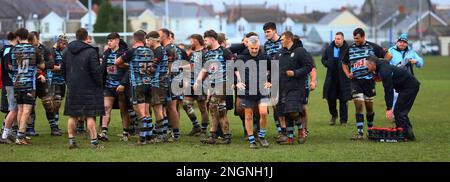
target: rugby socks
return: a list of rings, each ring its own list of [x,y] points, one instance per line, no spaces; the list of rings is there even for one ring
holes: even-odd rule
[[[231,140],[231,134],[227,133],[229,134],[223,134],[223,137],[224,141],[227,140]]]
[[[175,139],[179,139],[180,135],[180,132],[178,128],[173,128],[172,132],[173,130],[173,136]]]
[[[298,120],[294,121],[296,126],[297,126],[297,127],[298,136],[300,136],[301,131],[302,133],[303,127],[303,126],[300,120],[296,121]]]
[[[294,139],[295,135],[294,137],[294,132],[295,128],[294,127],[294,123],[295,121],[289,117],[286,117],[287,134],[287,135],[289,138],[290,139]]]
[[[366,113],[367,125],[368,128],[372,128],[373,126],[374,117],[375,113],[373,112],[371,113]]]
[[[20,139],[25,139],[25,135],[26,136],[24,132],[20,132],[20,130],[17,134],[17,138]]]
[[[160,137],[162,140],[164,136],[163,135],[163,125],[164,119],[161,120],[159,120],[156,122],[155,129],[154,131],[156,135]]]
[[[264,140],[266,135],[266,130],[262,129],[260,129],[259,132],[258,137],[262,140]]]
[[[134,133],[138,127],[138,121],[137,117],[136,112],[133,111],[135,110],[130,109],[132,110],[128,110],[129,115],[131,123],[130,124],[130,131]]]
[[[204,131],[206,131],[208,126],[208,123],[204,123],[202,122],[201,126],[201,130]]]
[[[141,132],[139,133],[143,132],[144,133],[142,137],[140,133],[140,136],[141,141],[146,141],[144,140],[150,139],[150,137],[148,133],[148,124],[146,120],[146,118],[144,118],[143,121],[143,128],[141,128]]]
[[[69,145],[75,145],[76,143],[75,137],[70,137],[69,140]]]
[[[152,123],[152,118],[150,117],[146,117],[145,120],[144,127],[146,124],[146,127],[145,127],[147,131],[146,132],[146,139],[149,140],[150,140],[153,134],[153,129],[154,127]]]
[[[304,129],[303,128],[302,124],[300,120],[295,120],[294,122],[297,127],[298,130]]]
[[[363,135],[364,118],[364,115],[362,114],[356,114],[356,121],[357,131],[359,135]]]
[[[122,136],[123,134],[123,136],[127,136],[128,138],[130,131],[131,130],[127,128],[123,128]]]
[[[279,121],[277,120],[275,120],[275,123],[278,133],[281,134],[283,133],[283,129],[282,129]]]
[[[192,126],[195,128],[199,128],[200,126],[198,122],[197,118],[193,110],[194,109],[185,109],[188,116],[192,123]],[[190,110],[193,112],[189,113],[187,112],[190,112]]]
[[[30,123],[27,123],[26,131],[29,132],[34,131],[34,122]]]
[[[191,119],[192,124],[194,128],[200,128],[200,124],[198,122],[196,117],[194,120]]]
[[[287,126],[288,137],[291,139],[295,138],[294,137],[294,127],[293,126],[289,126],[288,128]]]
[[[162,132],[164,135],[167,134],[168,128],[169,130],[169,124],[167,116],[166,118],[165,116],[162,122]]]
[[[102,133],[106,135],[108,132],[108,127],[102,127]]]
[[[255,139],[254,135],[249,135],[248,139],[250,143],[255,143]]]
[[[139,118],[139,122],[143,125],[140,125],[143,127],[139,128],[139,138],[140,142],[145,142],[146,138],[146,130],[147,124],[145,120],[145,118],[141,118],[140,120]]]
[[[56,125],[57,126],[59,126],[59,121],[60,117],[59,112],[55,112],[57,113],[54,113],[54,117]]]
[[[279,134],[286,135],[287,135],[286,131],[287,133],[286,128],[280,128],[281,132],[280,130]]]
[[[91,139],[91,145],[95,145],[95,146],[99,144],[99,143],[97,138],[93,138],[95,139]]]
[[[51,129],[58,128],[58,126],[55,119],[55,114],[52,112],[46,112],[46,117],[49,123]]]

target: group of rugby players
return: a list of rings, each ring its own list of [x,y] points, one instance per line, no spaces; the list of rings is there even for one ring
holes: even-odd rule
[[[192,129],[187,136],[201,136],[201,142],[205,144],[230,144],[232,139],[227,115],[228,111],[234,109],[234,113],[242,120],[244,135],[250,144],[250,148],[269,147],[266,131],[269,111],[272,107],[274,121],[277,129],[276,144],[295,144],[295,125],[298,130],[298,143],[304,144],[308,135],[307,124],[307,107],[309,92],[315,89],[317,84],[315,64],[311,55],[303,46],[298,36],[288,30],[279,36],[275,23],[267,22],[263,28],[267,40],[263,45],[256,33],[250,32],[243,39],[241,44],[227,46],[227,40],[224,34],[209,30],[202,35],[194,34],[189,37],[190,47],[186,49],[175,44],[174,33],[167,29],[148,32],[140,30],[133,34],[132,45],[128,46],[120,37],[119,33],[110,33],[107,37],[107,46],[98,61],[103,70],[103,94],[104,114],[101,118],[101,132],[97,136],[100,141],[109,141],[108,128],[111,118],[111,110],[116,107],[120,109],[123,131],[120,136],[122,141],[128,141],[131,135],[138,135],[136,145],[166,142],[177,142],[180,138],[180,107],[185,111],[192,124]],[[59,109],[66,93],[65,78],[62,68],[64,61],[64,50],[69,45],[67,36],[61,34],[50,51],[39,43],[39,34],[22,28],[8,35],[10,43],[2,49],[2,73],[3,89],[2,110],[7,113],[2,131],[1,143],[30,144],[31,137],[39,135],[34,130],[36,96],[41,99],[51,130],[51,136],[61,136],[59,125]],[[385,50],[375,44],[365,41],[362,28],[354,31],[355,43],[342,55],[343,70],[349,79],[354,79],[352,85],[357,113],[361,113],[364,102],[367,110],[368,127],[372,127],[374,115],[372,104],[374,94],[374,81],[364,64],[356,61],[375,55],[380,58],[388,57]],[[358,139],[362,139],[363,115],[357,114]],[[79,117],[76,132],[84,132],[83,117]],[[70,142],[70,148],[78,148],[75,142]],[[195,108],[201,112],[199,118]],[[234,67],[230,69],[230,63],[234,63]],[[254,67],[257,71],[250,71]]]

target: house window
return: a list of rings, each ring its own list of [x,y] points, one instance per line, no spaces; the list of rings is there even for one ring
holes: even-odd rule
[[[292,31],[292,27],[288,25],[285,27],[285,31]]]
[[[45,33],[49,33],[49,23],[44,23],[44,31]]]
[[[148,23],[144,22],[142,22],[141,25],[141,29],[143,30],[147,30],[148,28]]]
[[[203,25],[202,27],[202,20],[199,20],[198,24],[199,22],[199,29],[202,29]]]
[[[17,26],[20,27],[24,27],[24,25],[23,21],[19,21],[21,22],[18,22]]]
[[[245,27],[242,25],[238,25],[238,32],[244,32],[245,31]]]

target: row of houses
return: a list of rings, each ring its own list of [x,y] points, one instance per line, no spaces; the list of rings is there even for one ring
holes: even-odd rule
[[[19,27],[25,27],[30,30],[40,31],[43,36],[50,35],[57,35],[66,32],[70,33],[81,27],[87,27],[89,20],[88,11],[86,7],[77,0],[13,0],[15,1],[7,0],[0,0],[1,5],[0,8],[0,31],[3,36],[9,31],[13,31]],[[95,22],[95,12],[92,17],[91,21]]]
[[[259,4],[245,4],[232,5],[224,4],[225,11],[215,13],[212,6],[190,3],[170,2],[169,19],[168,27],[174,31],[178,42],[186,42],[186,37],[193,33],[202,32],[207,29],[214,29],[227,34],[230,43],[239,43],[244,34],[251,31],[263,35],[262,25],[270,20],[276,23],[280,33],[288,29],[309,42],[319,46],[330,41],[337,30],[345,33],[347,41],[352,39],[352,32],[355,28],[360,27],[366,30],[369,40],[379,43],[385,47],[390,46],[401,33],[409,33],[412,40],[417,40],[415,48],[422,48],[420,44],[439,45],[441,51],[445,52],[448,44],[445,38],[449,32],[449,8],[438,9],[428,0],[417,1],[399,0],[388,1],[384,0],[366,0],[359,10],[343,8],[333,10],[327,13],[314,11],[310,12],[305,11],[301,14],[289,14],[277,5]],[[129,0],[126,5],[130,16],[134,11],[140,16],[128,17],[133,23],[133,30],[141,29],[152,30],[160,28],[164,19],[165,11],[164,5],[155,1]],[[113,5],[121,6],[122,0],[112,0]],[[150,27],[146,22],[152,22]],[[264,36],[259,37],[264,41]]]
[[[200,33],[205,31],[211,29],[226,33],[226,19],[224,18],[214,11],[212,5],[202,5],[190,2],[184,2],[170,1],[169,4],[170,4],[168,14],[170,18],[167,28],[171,29],[175,34],[178,42],[186,42],[186,38],[195,33]],[[164,27],[164,19],[166,12],[165,3],[153,0],[127,0],[126,5],[127,15],[132,31],[141,30],[149,31],[158,29]],[[123,0],[109,0],[113,6],[123,6]]]
[[[41,32],[41,39],[50,39],[56,35],[63,33],[73,33],[80,27],[87,28],[90,22],[95,25],[99,5],[93,5],[91,13],[88,13],[88,9],[81,3],[77,0],[0,0],[1,5],[0,8],[0,32],[3,36],[9,31],[13,31],[20,27],[24,27],[28,29]],[[168,27],[176,34],[180,42],[186,41],[186,38],[193,33],[203,32],[209,29],[214,29],[220,32],[226,32],[226,19],[214,12],[212,6],[206,6],[195,3],[177,2],[171,0],[169,15],[170,18]],[[137,30],[144,30],[146,31],[155,30],[163,27],[165,12],[165,8],[164,3],[159,3],[155,0],[126,0],[127,12],[127,18],[130,29],[126,32],[133,32]],[[123,6],[123,0],[108,0],[114,6]],[[89,14],[91,16],[89,22]]]
[[[253,31],[263,35],[262,25],[268,21],[276,21],[280,33],[286,30],[290,30],[294,33],[301,36],[306,41],[322,45],[331,41],[337,31],[344,32],[346,40],[351,41],[353,29],[360,27],[364,29],[369,40],[380,44],[384,47],[388,47],[395,43],[398,36],[403,33],[408,33],[410,39],[414,42],[412,45],[414,49],[422,51],[422,53],[437,53],[439,50],[441,55],[449,55],[450,17],[450,6],[436,6],[432,4],[430,0],[410,1],[412,0],[365,0],[362,7],[358,8],[349,8],[343,7],[338,9],[334,9],[327,13],[309,12],[305,10],[303,14],[288,14],[277,6],[267,6],[267,4],[257,5],[235,5],[225,6],[226,10],[224,14],[227,18],[227,34],[230,36],[241,37],[246,32]]]
[[[169,16],[168,25],[164,25],[166,12],[165,3],[158,0],[126,0],[128,24],[131,29],[126,31],[131,32],[141,29],[148,31],[158,29],[165,26],[175,33],[177,42],[187,43],[186,37],[194,33],[200,33],[210,29],[214,29],[227,35],[230,43],[239,43],[244,34],[251,31],[258,33],[263,41],[264,37],[262,27],[265,22],[272,21],[277,24],[279,33],[289,30],[302,37],[305,41],[321,45],[332,40],[333,35],[338,31],[344,32],[346,40],[352,40],[352,32],[355,28],[360,27],[366,30],[368,39],[387,47],[402,33],[408,33],[411,40],[419,40],[428,44],[439,44],[440,50],[448,53],[448,44],[447,39],[450,35],[450,8],[446,6],[436,7],[428,0],[413,1],[409,0],[366,0],[361,8],[338,8],[329,12],[307,11],[305,6],[303,14],[289,14],[278,5],[258,4],[224,4],[225,10],[220,12],[214,11],[213,5],[203,5],[192,2],[169,1]],[[62,32],[72,33],[81,27],[87,27],[89,23],[89,16],[88,9],[77,0],[0,0],[0,31],[3,35],[6,31],[12,31],[18,27],[25,27],[31,30],[39,30],[43,36],[54,36]],[[91,22],[95,24],[98,7],[94,4],[91,15]],[[123,0],[108,0],[112,5],[122,7]]]

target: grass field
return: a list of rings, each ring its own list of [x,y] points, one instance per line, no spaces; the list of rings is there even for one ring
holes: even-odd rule
[[[421,88],[410,116],[417,138],[417,142],[399,143],[375,143],[367,141],[354,142],[348,139],[355,133],[354,108],[353,102],[349,103],[349,127],[328,126],[329,115],[326,102],[322,98],[322,88],[325,74],[325,70],[316,58],[318,69],[319,89],[311,93],[309,108],[310,119],[308,127],[310,134],[307,143],[302,145],[282,146],[275,144],[273,137],[276,133],[272,118],[268,123],[268,136],[271,146],[267,149],[249,150],[247,141],[243,140],[243,135],[241,121],[232,112],[228,113],[233,139],[232,144],[211,146],[201,144],[198,137],[189,137],[185,135],[191,130],[191,124],[183,110],[181,116],[181,141],[177,143],[156,144],[137,147],[129,143],[120,142],[116,135],[122,131],[119,113],[115,110],[113,114],[110,129],[110,142],[104,144],[106,149],[100,150],[93,150],[89,148],[89,138],[85,136],[78,136],[77,140],[81,147],[77,150],[68,150],[67,133],[60,137],[51,137],[48,124],[46,120],[40,100],[38,100],[36,129],[40,136],[33,137],[33,146],[0,145],[0,161],[157,161],[256,161],[288,161],[292,162],[305,161],[446,161],[450,161],[450,106],[450,62],[449,57],[425,57],[425,68],[415,72],[421,84]],[[375,100],[375,126],[392,126],[392,124],[384,118],[385,110],[384,95],[381,84],[377,84],[377,96]],[[66,117],[61,117],[61,129],[66,132]],[[3,112],[0,118],[4,118]]]

